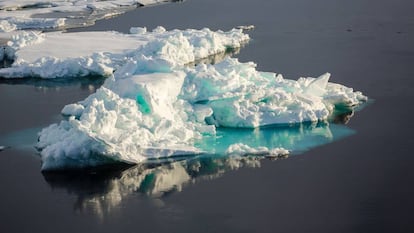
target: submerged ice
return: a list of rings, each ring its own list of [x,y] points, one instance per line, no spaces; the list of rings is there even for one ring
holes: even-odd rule
[[[119,205],[132,194],[144,195],[157,198],[161,202],[163,195],[181,191],[189,185],[222,177],[228,172],[237,170],[244,167],[259,168],[263,159],[268,158],[273,160],[288,157],[283,151],[272,150],[280,154],[271,153],[263,147],[273,148],[281,147],[294,151],[302,151],[346,137],[354,132],[344,125],[317,123],[305,123],[294,126],[286,126],[275,128],[264,128],[260,130],[251,129],[219,128],[215,136],[203,140],[206,147],[213,148],[222,152],[227,149],[226,153],[211,155],[197,155],[189,157],[181,157],[173,159],[168,158],[156,160],[150,160],[145,163],[125,168],[119,168],[111,171],[92,168],[83,172],[47,172],[43,173],[45,180],[54,189],[63,189],[76,196],[76,207],[83,211],[91,210],[99,216],[104,217]],[[250,146],[239,143],[227,146],[237,141],[250,143]],[[242,156],[247,151],[248,155]]]
[[[42,170],[49,170],[93,166],[115,162],[140,163],[156,158],[200,154],[258,154],[274,156],[287,153],[286,148],[282,148],[277,144],[260,144],[255,140],[232,137],[223,142],[222,128],[231,128],[261,131],[260,127],[271,127],[276,125],[326,121],[338,107],[342,109],[351,109],[367,99],[363,94],[345,86],[329,82],[330,74],[326,73],[317,78],[300,78],[296,80],[285,79],[279,74],[258,71],[252,62],[242,63],[233,58],[227,58],[216,64],[200,64],[196,66],[185,65],[198,59],[239,46],[249,38],[240,30],[235,29],[228,32],[213,32],[208,29],[179,31],[181,30],[166,31],[162,27],[150,32],[140,28],[134,28],[131,35],[113,34],[115,44],[121,40],[128,40],[126,48],[114,48],[110,51],[85,54],[80,57],[64,55],[58,58],[48,57],[32,58],[37,44],[16,48],[16,63],[13,67],[0,70],[1,75],[9,74],[20,75],[37,73],[47,75],[41,77],[74,76],[92,73],[90,67],[100,67],[92,70],[99,74],[109,76],[102,87],[83,101],[65,106],[61,112],[69,118],[40,131],[38,145],[42,160]],[[54,35],[63,39],[69,35],[61,33]],[[86,34],[74,34],[79,38],[83,38]],[[24,57],[33,59],[25,63]]]

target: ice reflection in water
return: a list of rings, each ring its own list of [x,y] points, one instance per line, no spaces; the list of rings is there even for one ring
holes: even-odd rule
[[[106,78],[99,76],[88,76],[81,78],[61,78],[51,79],[29,78],[16,78],[10,79],[0,78],[0,85],[22,85],[33,86],[36,91],[47,93],[48,92],[58,92],[62,89],[71,88],[83,90],[87,90],[91,94],[95,92],[104,82]]]
[[[227,157],[201,156],[175,161],[153,161],[147,164],[142,164],[127,168],[118,167],[118,169],[85,171],[80,171],[49,173],[44,173],[45,179],[53,189],[59,188],[63,188],[77,195],[77,199],[74,205],[77,210],[84,211],[92,211],[100,216],[104,216],[119,205],[123,199],[134,193],[152,197],[153,198],[160,198],[164,195],[182,190],[185,185],[191,184],[203,180],[211,180],[219,177],[229,170],[236,170],[242,167],[259,167],[262,157],[254,156],[237,156]]]
[[[323,123],[311,123],[291,126],[276,127],[252,130],[221,129],[215,138],[210,138],[200,143],[201,146],[208,147],[215,153],[186,157],[179,157],[160,160],[151,160],[145,164],[141,164],[131,167],[124,167],[97,168],[90,170],[44,173],[45,180],[54,189],[64,189],[78,197],[74,207],[81,211],[92,211],[102,217],[118,207],[121,201],[132,194],[160,198],[168,194],[182,191],[185,187],[203,180],[215,179],[232,170],[237,170],[243,167],[260,167],[261,160],[267,157],[262,155],[226,156],[222,153],[227,145],[240,142],[251,146],[282,147],[290,150],[292,155],[296,154],[320,145],[326,144],[350,135],[354,131],[342,125]]]

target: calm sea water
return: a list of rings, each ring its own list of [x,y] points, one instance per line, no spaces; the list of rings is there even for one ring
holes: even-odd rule
[[[184,2],[137,9],[119,17],[99,22],[93,27],[79,30],[118,30],[126,33],[131,26],[145,26],[149,29],[161,25],[169,29],[201,28],[206,27],[226,30],[236,26],[254,24],[257,28],[249,33],[253,40],[235,56],[242,61],[255,61],[259,70],[282,73],[287,78],[295,79],[301,76],[317,76],[327,71],[332,73],[331,81],[341,83],[362,91],[375,101],[353,116],[345,127],[355,133],[340,140],[314,148],[300,155],[274,161],[249,158],[242,160],[231,160],[227,158],[200,158],[192,160],[125,168],[105,172],[87,171],[81,173],[45,174],[40,173],[40,160],[32,150],[33,136],[26,138],[21,135],[32,135],[40,128],[60,120],[59,112],[64,105],[85,98],[101,84],[102,80],[61,83],[40,81],[20,82],[0,81],[0,135],[11,142],[17,137],[26,148],[15,146],[0,152],[0,232],[414,232],[412,217],[414,189],[412,182],[414,178],[412,148],[414,123],[410,118],[413,114],[412,102],[414,98],[414,3],[408,0],[394,1],[351,0],[347,1],[307,0],[249,1],[241,0],[217,1],[188,0]],[[183,175],[185,170],[190,177]]]

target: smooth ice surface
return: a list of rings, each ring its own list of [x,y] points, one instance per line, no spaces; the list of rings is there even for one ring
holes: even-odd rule
[[[235,29],[229,32],[212,32],[208,29],[166,32],[164,28],[158,28],[150,34],[153,39],[134,51],[127,52],[128,56],[119,59],[115,71],[96,92],[84,100],[64,107],[62,113],[69,116],[68,120],[49,126],[41,131],[37,147],[41,150],[42,170],[92,166],[113,162],[140,163],[149,159],[198,154],[255,154],[272,155],[285,154],[287,149],[271,144],[254,144],[255,140],[241,140],[232,138],[222,141],[216,138],[222,127],[255,129],[259,127],[306,122],[326,121],[338,107],[349,110],[367,99],[364,95],[342,85],[329,82],[330,73],[324,74],[317,78],[300,78],[296,81],[286,79],[274,73],[257,71],[253,62],[241,63],[236,59],[228,58],[214,65],[200,64],[194,67],[184,65],[196,60],[240,45],[248,36]],[[214,146],[205,142],[211,139],[220,141],[221,146]],[[133,29],[138,35],[145,37],[148,33],[144,30]],[[56,66],[48,64],[47,68],[53,71]],[[112,58],[119,56],[111,54]]]
[[[123,13],[128,10],[135,8],[139,6],[157,4],[163,2],[168,2],[168,0],[90,0],[86,1],[72,0],[62,0],[52,1],[46,0],[42,1],[36,0],[0,0],[0,32],[7,32],[24,29],[37,29],[56,28],[80,26],[90,24],[99,19]]]
[[[5,50],[5,56],[14,61],[11,67],[0,69],[0,77],[10,78],[33,77],[49,78],[64,77],[80,77],[90,75],[97,75],[108,76],[112,75],[113,71],[127,64],[138,63],[136,68],[146,70],[152,69],[156,71],[192,62],[210,55],[226,51],[226,49],[239,47],[249,40],[249,36],[237,28],[227,32],[218,31],[214,32],[208,29],[196,30],[191,29],[166,31],[163,27],[158,27],[149,32],[146,28],[131,28],[131,34],[124,34],[116,32],[90,32],[68,33],[56,32],[44,33],[29,31],[15,34]]]

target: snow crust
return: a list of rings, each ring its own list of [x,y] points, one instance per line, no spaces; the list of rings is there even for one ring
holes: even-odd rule
[[[158,27],[149,33],[146,28],[131,28],[131,34],[123,34],[116,32],[87,32],[71,33],[55,32],[49,33],[31,32],[22,32],[13,36],[12,40],[8,42],[6,56],[14,61],[11,67],[0,69],[0,77],[8,78],[35,77],[47,78],[68,77],[80,77],[91,75],[111,76],[115,69],[122,67],[124,69],[137,63],[137,69],[158,71],[162,69],[168,70],[178,65],[183,65],[216,53],[224,52],[229,48],[239,47],[250,39],[247,34],[242,34],[242,30],[235,29],[227,32],[218,31],[214,32],[208,29],[196,30],[190,29],[182,31],[178,30],[167,31],[162,27]]]
[[[92,166],[113,162],[140,163],[154,158],[211,153],[238,154],[256,154],[271,155],[288,153],[284,148],[253,147],[244,142],[234,141],[224,152],[200,146],[205,138],[215,137],[220,127],[250,128],[311,121],[326,121],[336,107],[351,108],[368,99],[363,94],[345,86],[329,82],[330,74],[326,73],[317,78],[300,78],[296,80],[285,79],[279,74],[257,71],[254,62],[242,63],[233,58],[228,58],[217,64],[200,64],[194,67],[184,65],[197,59],[241,45],[249,37],[237,29],[227,32],[213,32],[208,29],[199,30],[167,31],[161,27],[148,34],[145,29],[132,29],[140,39],[139,49],[98,53],[110,58],[101,73],[109,76],[101,88],[84,100],[64,107],[62,113],[69,116],[68,120],[50,126],[40,131],[38,146],[42,159],[42,170],[48,170]],[[69,76],[90,71],[79,72],[80,68],[57,72],[62,67],[53,63],[45,63],[50,75],[41,77],[57,77],[56,73],[63,73]],[[35,42],[34,47],[49,39],[45,38]],[[26,46],[17,51],[16,55],[19,59],[19,52],[33,46]],[[94,56],[89,67],[93,67],[98,59]],[[79,58],[61,58],[63,63]],[[27,65],[18,69],[36,71]],[[115,34],[121,38],[134,36]],[[113,74],[103,70],[116,70]],[[67,34],[55,34],[63,37]],[[46,58],[33,59],[38,61]],[[83,37],[84,33],[76,36]]]
[[[99,19],[123,13],[139,6],[157,4],[163,2],[170,2],[167,0],[91,0],[86,1],[72,0],[56,0],[52,1],[48,0],[0,0],[0,32],[7,32],[25,29],[37,29],[56,28],[82,26],[86,24],[90,24]]]

